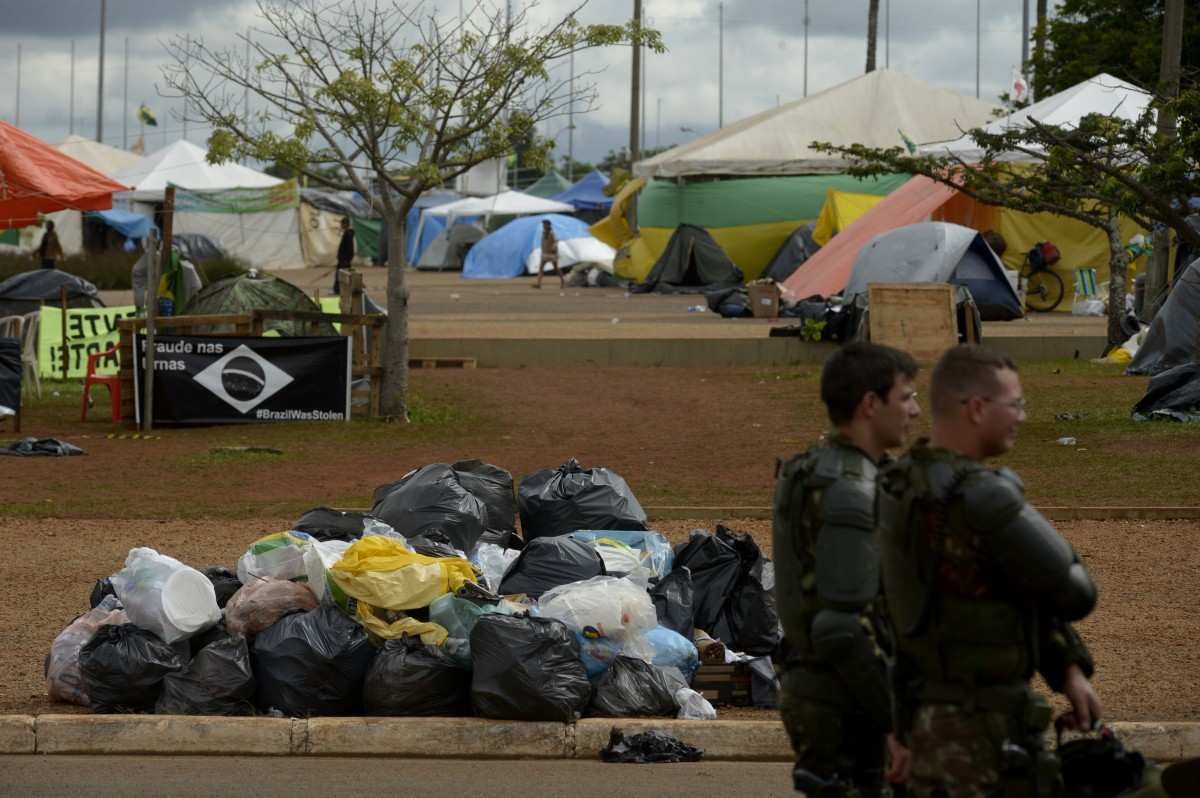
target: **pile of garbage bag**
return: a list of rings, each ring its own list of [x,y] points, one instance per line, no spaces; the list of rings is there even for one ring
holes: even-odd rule
[[[719,639],[729,656],[762,657],[766,692],[773,686],[770,660],[780,641],[771,566],[750,537],[719,527],[714,535],[699,530],[676,549],[646,525],[645,515],[625,480],[607,468],[583,468],[575,461],[527,476],[516,488],[510,472],[477,460],[422,466],[378,490],[370,513],[317,507],[304,513],[291,528],[251,541],[234,567],[210,566],[198,569],[149,547],[131,548],[123,566],[91,587],[90,609],[71,621],[51,645],[45,668],[49,697],[104,712],[223,715],[278,714],[300,717],[336,715],[457,716],[568,722],[585,715],[715,718],[713,706],[691,685],[701,661],[695,640]]]

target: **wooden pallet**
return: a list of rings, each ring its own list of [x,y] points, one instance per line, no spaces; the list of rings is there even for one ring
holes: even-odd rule
[[[736,663],[725,665],[701,665],[693,681],[692,687],[711,703],[717,706],[751,706],[750,681],[750,673],[745,664]]]
[[[473,369],[477,368],[477,360],[473,358],[441,357],[437,358],[416,358],[408,360],[409,369],[455,368],[468,369]]]

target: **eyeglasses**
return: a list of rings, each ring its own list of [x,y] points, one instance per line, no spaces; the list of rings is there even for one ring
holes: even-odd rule
[[[1028,406],[1024,397],[1010,401],[999,403],[1015,411],[1020,412],[1026,411]],[[978,397],[987,402],[997,401],[993,397]],[[972,397],[968,397],[961,399],[961,404],[967,404]]]

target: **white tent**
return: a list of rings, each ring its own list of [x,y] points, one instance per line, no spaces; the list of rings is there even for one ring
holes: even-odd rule
[[[1073,127],[1086,115],[1100,114],[1130,121],[1138,119],[1148,107],[1152,99],[1150,94],[1134,85],[1101,72],[1096,76],[984,126],[986,132],[996,134],[1029,126],[1031,119],[1047,125]],[[982,151],[970,135],[964,134],[952,140],[923,146],[919,150],[924,154],[957,156],[968,162],[982,158]],[[1012,153],[1013,160],[1028,158],[1026,154]]]
[[[824,141],[839,145],[858,143],[874,147],[903,146],[905,137],[914,142],[944,141],[988,121],[994,106],[889,70],[876,70],[816,94],[758,114],[739,121],[689,143],[634,164],[635,176],[667,178],[706,175],[787,175],[843,172],[843,159],[811,149],[811,142]]]
[[[142,156],[79,136],[71,135],[58,146],[58,150],[110,177],[122,170],[136,167],[143,161]],[[83,214],[76,210],[65,210],[50,214],[46,217],[55,223],[56,232],[66,255],[72,255],[81,252],[83,248]],[[35,238],[40,242],[40,234]]]
[[[282,183],[280,179],[235,163],[209,164],[204,149],[186,140],[180,140],[145,157],[141,163],[123,169],[112,175],[114,180],[132,187],[132,192],[125,196],[136,201],[161,202],[168,183],[191,190],[268,187]]]
[[[461,217],[468,216],[520,216],[550,213],[574,213],[574,207],[570,204],[542,198],[512,190],[507,190],[491,196],[465,199],[426,209],[423,214],[434,216]]]

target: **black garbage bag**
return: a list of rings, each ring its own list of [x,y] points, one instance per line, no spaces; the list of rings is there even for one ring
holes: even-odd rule
[[[470,642],[473,663],[472,702],[476,714],[489,718],[536,721],[571,722],[587,708],[592,689],[581,660],[579,643],[574,633],[564,623],[553,619],[489,614],[481,617],[471,633]]]
[[[432,464],[411,472],[398,481],[375,489],[372,514],[391,526],[406,538],[418,537],[427,532],[440,531],[451,541],[454,547],[469,553],[488,525],[488,512],[485,504],[465,488],[452,468],[444,464]]]
[[[273,708],[295,717],[357,714],[361,707],[362,682],[376,652],[362,627],[334,606],[323,605],[314,610],[287,615],[256,636],[252,652],[253,671],[258,681],[257,705],[264,710]]]
[[[629,735],[615,726],[611,731],[608,746],[601,751],[601,757],[604,762],[627,763],[661,763],[694,762],[698,761],[703,757],[704,750],[686,744],[668,732],[655,730]]]
[[[231,597],[241,588],[242,584],[235,573],[222,566],[211,566],[201,571],[210,581],[213,585],[218,607],[223,609]]]
[[[691,533],[690,539],[676,548],[674,564],[674,571],[685,567],[690,571],[693,590],[693,623],[695,627],[715,635],[714,630],[740,576],[740,558],[737,550],[727,542],[702,530],[696,530]]]
[[[1200,421],[1200,364],[1194,362],[1175,366],[1151,378],[1145,394],[1133,408],[1133,418],[1138,421],[1157,420],[1192,422]]]
[[[583,468],[573,457],[557,469],[539,471],[522,478],[518,493],[518,498],[523,531],[527,542],[539,537],[557,536],[580,530],[646,530],[646,514],[626,482],[615,472],[606,468]]]
[[[366,528],[382,521],[367,513],[348,511],[341,511],[324,506],[307,510],[291,528],[303,532],[320,541],[340,540],[345,541],[353,541],[361,538]]]
[[[652,581],[649,592],[654,603],[659,624],[680,634],[688,640],[693,640],[693,587],[690,569],[684,566],[677,567],[665,576]]]
[[[438,558],[457,558],[463,556],[455,549],[451,540],[445,533],[438,529],[434,529],[412,538],[408,538],[408,542],[415,552],[426,556]]]
[[[389,716],[458,716],[471,714],[471,670],[440,646],[425,645],[417,638],[406,636],[387,641],[372,663],[367,673],[363,690],[364,705],[367,714]]]
[[[225,619],[223,617],[217,624],[187,639],[189,659],[195,656],[204,648],[209,645],[229,637],[230,633],[227,628]]]
[[[84,687],[94,709],[101,713],[149,712],[153,710],[166,675],[182,669],[184,662],[178,651],[150,632],[131,624],[102,626],[80,652],[79,665]]]
[[[604,563],[596,549],[587,543],[568,537],[545,537],[531,540],[506,572],[498,592],[503,595],[525,594],[535,599],[554,587],[606,574]]]
[[[451,467],[457,475],[460,483],[467,491],[483,502],[487,509],[487,522],[482,539],[511,549],[510,541],[515,537],[517,505],[513,478],[510,472],[477,459],[457,461]]]
[[[610,666],[597,680],[589,710],[592,715],[607,717],[648,716],[663,716],[674,717],[678,711],[678,706],[674,698],[675,691],[688,686],[678,669],[666,669],[655,666],[641,659],[620,655],[615,658]]]
[[[227,635],[210,643],[200,650],[182,670],[169,674],[163,679],[162,690],[155,707],[156,714],[197,715],[254,715],[254,700],[256,682],[251,668],[249,650],[244,637]]]
[[[116,596],[115,589],[109,577],[104,577],[97,580],[90,594],[90,604],[91,608],[97,607],[104,598],[109,595]]]
[[[773,563],[765,557],[750,535],[734,532],[719,524],[715,536],[737,552],[739,560],[739,572],[738,579],[716,624],[708,632],[737,651],[759,656],[771,655],[781,643],[783,634],[774,596],[775,579]]]

